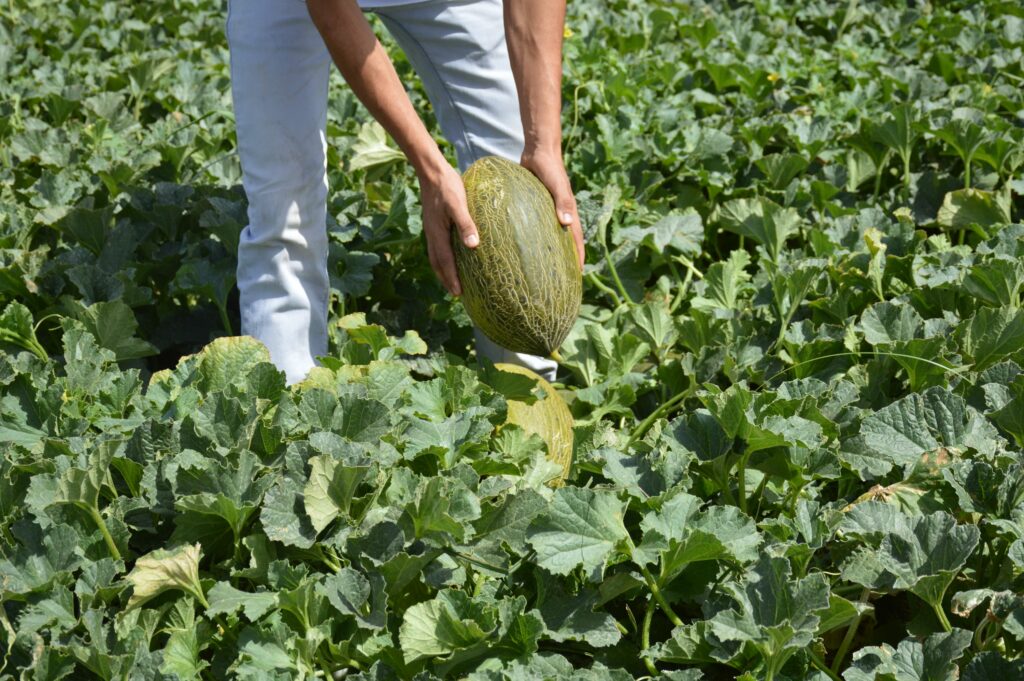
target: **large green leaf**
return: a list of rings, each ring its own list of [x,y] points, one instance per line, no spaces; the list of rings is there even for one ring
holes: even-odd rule
[[[201,553],[200,546],[196,545],[183,545],[175,549],[159,549],[139,558],[126,578],[134,589],[127,605],[128,608],[139,607],[149,600],[169,590],[175,589],[184,591],[192,595],[205,604],[206,600],[199,578],[198,565]]]
[[[764,557],[748,571],[743,582],[727,584],[727,588],[736,604],[734,608],[717,613],[709,622],[710,630],[722,641],[750,642],[761,654],[770,675],[780,669],[788,658],[812,642],[820,622],[820,613],[829,607],[829,587],[824,575],[817,573],[793,580],[788,559]]]
[[[844,681],[878,681],[884,679],[894,681],[956,681],[958,673],[955,663],[971,643],[971,633],[960,628],[948,633],[938,633],[928,636],[923,643],[915,639],[904,639],[895,649],[887,643],[877,647],[866,647],[854,653],[852,666],[843,673]]]
[[[1007,358],[1020,358],[1024,347],[1024,309],[982,307],[958,329],[958,338],[963,352],[973,363],[975,370],[981,371]]]
[[[588,574],[600,576],[608,559],[628,540],[629,535],[624,525],[624,504],[609,491],[565,487],[556,491],[547,512],[534,520],[528,531],[529,542],[537,553],[537,564],[555,574],[565,575],[581,565]]]
[[[853,505],[840,527],[840,531],[849,538],[862,542],[840,566],[843,578],[873,589],[910,590],[939,613],[946,590],[963,567],[979,542],[980,532],[976,525],[959,525],[950,514],[940,511],[927,515],[907,516],[895,506],[881,502],[872,501]]]
[[[642,565],[658,562],[660,579],[666,584],[691,563],[710,560],[727,560],[737,563],[753,562],[757,557],[757,550],[761,539],[751,519],[734,507],[713,507],[701,512],[701,500],[689,494],[678,494],[665,503],[659,511],[646,514],[641,522],[645,534],[632,558]]]

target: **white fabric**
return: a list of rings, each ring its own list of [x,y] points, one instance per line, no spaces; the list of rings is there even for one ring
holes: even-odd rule
[[[240,292],[241,334],[254,336],[268,347],[273,363],[286,373],[288,385],[301,381],[327,350],[327,314],[329,290],[326,226],[326,108],[331,60],[302,0],[230,0],[227,27],[237,137],[245,190],[249,200],[249,224],[242,232],[238,249],[237,283]],[[501,0],[407,0],[403,4],[375,9],[421,78],[443,132],[455,148],[460,170],[483,155],[494,154],[518,161],[524,144],[516,90],[504,38]],[[519,363],[553,381],[557,365],[550,359],[514,353],[497,346],[477,331],[477,353],[493,361]]]
[[[391,7],[412,4],[417,4],[428,0],[359,0],[358,4],[361,9],[374,9],[386,7]]]

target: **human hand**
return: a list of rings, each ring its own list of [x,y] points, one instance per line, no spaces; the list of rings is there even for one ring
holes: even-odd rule
[[[553,198],[559,223],[570,230],[576,246],[579,266],[581,270],[585,259],[585,246],[575,198],[560,153],[537,153],[525,152],[522,157],[520,164],[535,174],[547,188]]]
[[[462,179],[456,170],[445,163],[433,171],[420,176],[421,200],[423,215],[423,228],[427,241],[428,257],[432,268],[446,289],[454,296],[462,294],[451,242],[450,232],[454,225],[462,242],[468,248],[476,248],[479,244],[479,234],[468,210],[467,200]]]

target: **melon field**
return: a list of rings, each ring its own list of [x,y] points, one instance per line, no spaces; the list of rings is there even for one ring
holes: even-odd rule
[[[330,352],[304,382],[288,387],[262,343],[240,334],[235,252],[248,216],[235,147],[223,5],[212,0],[129,2],[10,0],[0,5],[0,680],[287,679],[802,681],[998,681],[1024,678],[1024,10],[1019,2],[579,0],[570,3],[564,44],[563,145],[588,244],[580,316],[562,347],[557,390],[573,412],[573,465],[564,486],[542,438],[506,421],[510,403],[528,406],[546,395],[530,377],[478,364],[466,309],[439,286],[426,258],[415,172],[334,71],[328,120]],[[452,159],[412,69],[380,30],[417,108]]]

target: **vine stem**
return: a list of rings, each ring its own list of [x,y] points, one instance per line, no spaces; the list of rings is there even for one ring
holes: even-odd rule
[[[833,661],[831,670],[834,674],[838,674],[844,659],[851,645],[860,622],[863,615],[858,615],[853,622],[849,625],[842,641]],[[858,600],[861,603],[866,603],[870,597],[870,588],[864,588]]]
[[[684,279],[670,305],[669,312],[673,314],[682,302],[686,295],[693,277],[693,270],[688,270]],[[677,274],[673,275],[678,278]]]
[[[664,597],[656,580],[646,566],[641,566],[642,573],[654,599],[675,627],[676,626],[682,626],[683,622],[673,610],[670,605]]]
[[[817,653],[809,649],[809,653],[811,660],[813,666],[825,674],[834,681],[843,681],[843,679],[836,673],[829,669],[825,663]]]
[[[650,627],[652,622],[655,603],[652,597],[648,602],[646,609],[642,627],[641,642],[643,653],[643,660],[646,667],[652,676],[656,678],[659,674],[654,662],[645,654],[650,647]]]
[[[48,360],[49,356],[46,351],[35,339],[29,338],[24,338],[16,334],[0,328],[0,339],[19,346],[29,351],[42,360]]]
[[[627,443],[627,447],[640,439],[650,428],[656,420],[676,406],[685,399],[687,393],[681,392],[660,406],[643,420],[634,431]]]
[[[609,269],[615,284],[624,301],[631,307],[636,305],[626,290],[619,276],[613,259],[607,245],[602,244]]]
[[[932,607],[942,626],[945,632],[951,632],[952,628],[950,623],[944,611],[943,611],[941,603],[935,603]]]
[[[610,297],[614,303],[616,308],[620,307],[622,305],[622,301],[616,292],[601,281],[594,272],[587,275],[587,281],[591,283],[596,288]]]
[[[203,606],[205,608],[211,608],[210,604],[204,594],[201,587],[192,592]]]
[[[738,506],[744,514],[748,514],[748,507],[746,489],[746,469],[750,456],[750,452],[744,452],[738,463],[737,476],[737,482]]]
[[[89,509],[90,515],[100,531],[111,555],[116,561],[121,561],[122,557],[99,511],[94,506]]]
[[[692,261],[684,256],[680,255],[677,255],[672,258],[683,265],[689,273],[699,279],[703,279],[703,273],[698,269],[696,267]]]

